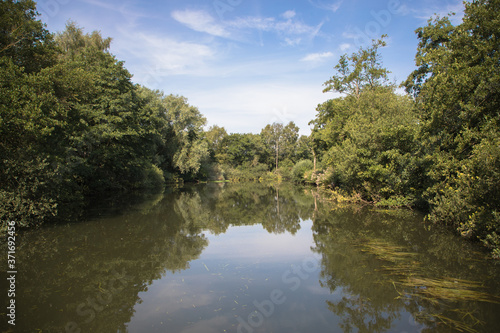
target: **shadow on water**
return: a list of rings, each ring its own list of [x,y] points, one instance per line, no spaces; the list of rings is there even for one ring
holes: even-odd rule
[[[485,258],[474,245],[462,241],[442,230],[428,230],[420,214],[405,210],[375,210],[364,207],[334,205],[321,198],[315,189],[286,185],[277,187],[258,184],[216,184],[212,183],[148,194],[146,199],[124,198],[92,207],[83,222],[53,225],[23,232],[18,236],[17,255],[16,332],[246,332],[281,331],[352,332],[432,331],[495,332],[499,326],[499,266]],[[287,290],[285,274],[290,266],[311,255],[318,260],[317,269],[299,291],[287,295],[287,301],[268,314],[262,308],[258,324],[250,315],[258,312],[252,301],[269,297],[270,290]],[[242,290],[238,300],[232,296],[238,287]],[[293,244],[306,250],[296,255]],[[10,329],[2,322],[2,331]]]

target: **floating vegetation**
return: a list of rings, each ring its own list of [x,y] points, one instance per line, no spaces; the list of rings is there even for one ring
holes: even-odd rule
[[[450,315],[457,318],[453,319],[443,313],[419,313],[417,317],[426,321],[432,322],[438,325],[445,325],[457,331],[474,333],[479,331],[474,328],[485,324],[479,320],[471,313],[460,309],[454,309],[451,303],[466,302],[483,302],[500,304],[500,298],[494,296],[482,291],[483,287],[482,283],[468,280],[449,277],[431,278],[426,273],[417,253],[408,252],[404,247],[395,245],[382,240],[371,239],[360,241],[361,251],[374,256],[378,259],[386,262],[379,271],[396,276],[395,280],[390,280],[399,296],[395,298],[410,300],[416,298],[426,301],[436,306],[443,306]]]
[[[416,257],[417,253],[405,252],[403,247],[392,245],[386,242],[379,240],[370,240],[363,243],[363,247],[362,251],[375,255],[380,259],[392,262],[408,261],[409,260]]]
[[[477,282],[446,277],[439,279],[435,279],[420,277],[409,277],[400,285],[413,288],[417,294],[421,295],[421,297],[434,303],[440,300],[450,301],[454,302],[461,301],[470,301],[487,302],[500,304],[499,301],[489,294],[476,290],[481,288],[483,286]]]
[[[484,322],[478,319],[470,312],[466,310],[457,309],[452,311],[457,313],[461,320],[456,320],[448,317],[442,314],[435,314],[431,315],[427,313],[420,313],[416,316],[422,320],[428,320],[438,325],[444,325],[450,327],[459,332],[479,333],[480,332],[473,327],[480,326],[486,324]],[[467,319],[468,323],[465,323]]]

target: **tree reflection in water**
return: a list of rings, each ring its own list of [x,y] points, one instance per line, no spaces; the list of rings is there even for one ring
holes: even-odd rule
[[[401,322],[414,322],[412,328],[430,331],[493,331],[500,323],[496,315],[500,309],[491,295],[500,295],[498,267],[482,259],[473,246],[441,230],[429,230],[422,222],[422,216],[412,211],[400,210],[381,211],[362,207],[336,205],[328,202],[314,189],[283,184],[278,185],[246,184],[212,184],[165,191],[131,207],[127,199],[111,205],[112,211],[100,209],[84,222],[49,226],[20,234],[17,251],[18,269],[17,321],[19,331],[78,332],[126,332],[141,299],[153,283],[168,274],[184,273],[209,245],[209,237],[226,234],[231,227],[259,225],[269,233],[284,236],[307,231],[300,228],[303,221],[311,220],[313,241],[311,250],[320,256],[321,270],[310,282],[326,292],[319,295],[304,289],[300,295],[304,303],[318,299],[317,308],[326,322],[317,322],[318,329],[328,331],[335,322],[343,331],[376,332],[390,331]],[[208,308],[202,312],[223,330],[231,317],[222,318],[218,308]],[[237,270],[228,272],[233,266],[223,265],[228,278],[242,281]],[[277,331],[287,328],[270,318],[266,318]],[[281,276],[285,268],[275,264],[276,275]],[[250,298],[262,300],[262,296],[248,294]],[[270,289],[257,292],[269,296]],[[304,312],[304,316],[313,318],[317,315]],[[481,286],[467,282],[480,280]],[[452,289],[446,281],[455,281]],[[276,311],[287,308],[285,303]],[[418,280],[419,286],[411,286]]]
[[[419,214],[405,210],[390,210],[384,211],[352,206],[336,206],[331,213],[315,220],[313,231],[316,246],[313,250],[322,255],[321,284],[333,292],[340,288],[344,294],[340,302],[327,301],[328,308],[342,319],[341,326],[344,332],[388,332],[396,321],[405,320],[423,331],[446,332],[453,330],[473,332],[494,331],[499,322],[488,317],[493,309],[499,310],[497,303],[500,299],[493,295],[500,295],[498,284],[492,276],[498,276],[498,267],[480,259],[485,257],[476,251],[472,244],[465,243],[443,230],[426,230]],[[411,314],[411,318],[400,318],[403,310]],[[414,281],[421,281],[418,286]]]

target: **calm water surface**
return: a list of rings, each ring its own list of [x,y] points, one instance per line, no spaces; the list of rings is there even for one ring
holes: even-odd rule
[[[334,205],[325,201],[314,190],[283,185],[277,187],[254,184],[209,184],[189,187],[158,194],[139,204],[124,203],[95,210],[87,221],[32,230],[19,234],[17,248],[17,314],[15,332],[277,332],[498,332],[500,327],[500,272],[498,263],[486,260],[477,247],[462,241],[447,232],[428,228],[419,213],[403,210],[378,210],[353,206]],[[2,332],[10,329],[2,319]]]

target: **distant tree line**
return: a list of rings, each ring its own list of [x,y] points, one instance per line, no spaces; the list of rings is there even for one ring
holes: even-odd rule
[[[292,121],[286,125],[275,123],[266,125],[259,134],[246,133],[242,134],[238,133],[227,134],[226,130],[218,126],[211,126],[206,133],[206,137],[209,143],[209,151],[213,165],[210,169],[213,174],[205,175],[208,179],[225,179],[239,181],[265,179],[274,181],[280,179],[291,179],[292,168],[298,161],[311,158],[312,154],[310,137],[303,135],[299,137],[299,129]]]
[[[37,17],[35,2],[30,0],[1,0],[0,5],[0,215],[2,222],[14,220],[23,226],[35,225],[62,214],[66,204],[113,192],[160,187],[169,182],[208,180],[273,180],[289,179],[329,187],[336,195],[393,207],[417,207],[428,211],[430,221],[449,225],[465,237],[483,242],[500,258],[500,60],[499,56],[500,16],[500,0],[480,0],[465,4],[465,15],[461,24],[453,26],[448,17],[430,19],[427,26],[417,29],[419,41],[416,57],[416,69],[401,86],[408,94],[397,93],[398,86],[388,81],[389,71],[382,66],[379,48],[386,46],[385,37],[350,55],[343,55],[335,67],[335,74],[325,82],[325,92],[341,92],[343,97],[328,100],[317,107],[317,116],[309,123],[313,128],[310,136],[299,136],[299,129],[293,122],[269,124],[258,133],[227,133],[223,127],[213,126],[205,130],[206,118],[182,96],[168,95],[131,82],[131,73],[109,52],[111,41],[95,31],[87,35],[73,22],[69,22],[63,32],[51,34]]]

